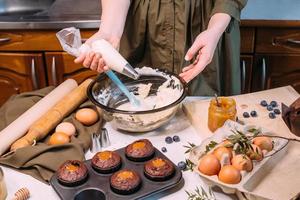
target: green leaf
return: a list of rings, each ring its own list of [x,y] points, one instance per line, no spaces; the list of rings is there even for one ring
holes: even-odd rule
[[[187,149],[185,152],[185,154],[190,153],[190,152],[192,149],[193,148],[196,146],[195,144],[188,142],[188,145],[183,145],[184,148],[188,148]]]
[[[200,190],[197,186],[193,193],[191,192],[185,191],[188,196],[188,200],[214,200],[216,199],[212,192],[210,188],[209,189],[209,194],[201,187],[200,186],[201,190],[200,192]]]
[[[208,152],[215,147],[218,143],[214,141],[209,141],[211,142],[207,145],[206,145],[205,149],[206,148],[205,154],[206,153]]]

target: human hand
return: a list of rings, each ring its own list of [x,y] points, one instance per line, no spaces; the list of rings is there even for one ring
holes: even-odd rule
[[[216,46],[217,46],[220,37],[218,33],[218,32],[212,29],[207,29],[199,34],[193,44],[190,48],[185,56],[185,60],[189,62],[192,58],[196,57],[193,63],[188,66],[184,67],[182,71],[183,72],[178,75],[181,77],[187,82],[191,81],[194,78],[200,73],[204,70],[204,69],[212,60]]]
[[[190,61],[193,57],[197,57],[192,64],[184,68],[183,69],[181,74],[179,74],[186,82],[190,81],[200,73],[204,70],[204,69],[212,60],[216,47],[221,36],[230,22],[231,16],[227,14],[223,13],[215,13],[211,18],[209,22],[207,30],[204,31],[198,35],[195,41],[191,47],[188,51],[185,57],[185,60]]]
[[[100,54],[93,51],[88,51],[90,52],[83,52],[73,61],[78,64],[81,63],[82,63],[84,67],[89,68],[100,73],[101,73],[110,69],[109,68],[108,65],[107,67],[104,60]],[[84,44],[89,45],[87,46],[91,47],[93,42],[97,40],[104,39],[108,41],[112,46],[118,50],[119,48],[120,40],[121,39],[117,37],[113,37],[109,35],[105,35],[99,31],[96,33],[87,40]]]

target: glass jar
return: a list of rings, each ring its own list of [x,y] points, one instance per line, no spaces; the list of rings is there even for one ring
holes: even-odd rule
[[[4,175],[2,170],[0,167],[0,200],[5,200],[7,195],[7,191],[6,186],[4,180]]]
[[[218,97],[218,104],[216,98],[213,98],[210,102],[210,104],[208,114],[208,125],[209,129],[213,132],[217,129],[223,126],[224,122],[229,119],[236,121],[236,112],[237,114],[236,107],[236,103],[234,99],[233,98],[225,97]]]

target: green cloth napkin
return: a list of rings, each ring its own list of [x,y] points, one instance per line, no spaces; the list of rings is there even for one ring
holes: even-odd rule
[[[76,136],[72,136],[70,143],[63,145],[56,145],[50,146],[45,143],[49,138],[51,134],[48,135],[44,140],[40,141],[34,146],[22,148],[11,154],[0,158],[0,164],[15,169],[20,172],[27,174],[45,183],[48,183],[54,173],[64,161],[69,160],[84,160],[84,154],[88,149],[91,142],[90,135],[98,130],[102,125],[102,121],[99,120],[98,122],[91,126],[85,126],[83,125],[75,119],[75,111],[65,118],[63,121],[71,122],[76,128]],[[23,93],[21,94],[12,96],[0,109],[0,130],[4,129],[5,127],[37,102],[55,88],[53,87],[48,87],[36,91]],[[95,109],[95,106],[90,101],[86,101],[79,107],[90,107]]]

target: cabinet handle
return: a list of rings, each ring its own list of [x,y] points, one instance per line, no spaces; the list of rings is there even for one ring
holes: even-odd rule
[[[265,88],[266,82],[266,72],[267,74],[266,69],[267,71],[266,67],[267,69],[265,58],[262,58],[262,75],[261,73],[262,77],[261,82],[262,80],[261,84],[261,88],[263,89],[267,89]]]
[[[5,43],[10,41],[12,39],[8,37],[4,38],[0,38],[0,43]]]
[[[300,41],[298,40],[290,39],[285,40],[289,43],[293,44],[300,45]]]
[[[300,40],[292,39],[291,38],[287,39],[281,39],[275,38],[273,41],[273,45],[282,45],[280,46],[284,45],[282,46],[286,45],[284,46],[295,45],[300,45]]]
[[[52,78],[54,86],[58,85],[57,84],[57,79],[56,66],[55,57],[53,56],[52,58],[51,71]]]
[[[241,79],[242,92],[246,91],[245,90],[246,84],[246,63],[243,59],[242,64],[242,78],[241,76],[242,80]]]
[[[33,85],[33,89],[35,90],[38,89],[38,85],[36,73],[35,62],[34,58],[32,58],[31,63],[31,76]]]

